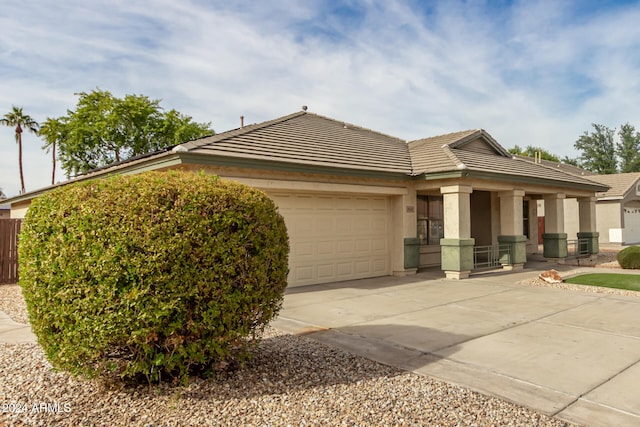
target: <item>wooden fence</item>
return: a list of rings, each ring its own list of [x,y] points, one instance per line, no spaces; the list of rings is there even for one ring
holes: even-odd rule
[[[18,235],[20,230],[22,219],[0,219],[0,284],[9,284],[18,282],[18,253],[17,249]]]

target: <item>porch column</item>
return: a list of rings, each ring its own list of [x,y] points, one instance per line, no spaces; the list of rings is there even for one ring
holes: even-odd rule
[[[522,269],[526,260],[526,238],[523,233],[523,197],[525,193],[523,190],[502,191],[498,195],[500,199],[500,234],[498,237],[499,244],[505,244],[510,246],[510,258],[502,267],[506,269]]]
[[[545,232],[543,235],[543,256],[546,258],[566,258],[568,254],[567,249],[567,235],[564,231],[564,204],[565,194],[559,193],[545,196],[544,195],[545,213]]]
[[[597,232],[596,219],[596,197],[584,197],[582,198],[578,198],[579,214],[579,231],[577,235],[578,239],[587,239],[587,247],[590,254],[597,254],[599,251],[599,233]]]
[[[417,237],[416,216],[416,191],[410,187],[408,194],[394,197],[392,199],[392,205],[393,219],[392,223],[393,237],[392,274],[395,276],[403,276],[415,274],[417,271],[419,263],[419,241]]]
[[[441,261],[442,269],[448,279],[461,279],[468,278],[473,266],[473,248],[476,240],[471,237],[471,226],[470,195],[473,190],[471,186],[454,185],[442,187],[444,214],[444,238],[440,240],[441,250]]]

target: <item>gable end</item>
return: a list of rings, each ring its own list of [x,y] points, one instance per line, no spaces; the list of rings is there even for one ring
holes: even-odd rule
[[[498,154],[503,155],[499,152],[484,139],[480,137],[455,148],[462,150],[477,153],[483,154],[494,155]]]

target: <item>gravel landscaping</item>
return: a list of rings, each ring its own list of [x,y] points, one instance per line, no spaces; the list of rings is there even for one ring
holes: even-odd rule
[[[428,425],[455,426],[564,426],[568,424],[505,401],[426,377],[392,368],[321,344],[302,336],[293,336],[268,328],[252,362],[242,370],[222,374],[208,380],[194,379],[187,387],[171,387],[167,385],[142,386],[134,389],[110,386],[74,378],[65,373],[55,372],[47,362],[38,344],[0,345],[0,426],[42,425],[85,426],[200,426],[204,425],[255,426],[303,426],[308,425],[347,426],[424,426]],[[23,297],[17,284],[0,287],[0,309],[20,323],[27,320]]]

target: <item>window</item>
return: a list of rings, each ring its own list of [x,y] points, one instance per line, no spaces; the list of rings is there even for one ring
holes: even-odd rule
[[[529,213],[529,201],[527,200],[523,200],[523,234],[529,239],[530,233],[529,226],[530,228]]]
[[[439,245],[440,239],[444,237],[444,225],[443,220],[444,216],[443,207],[443,200],[442,196],[433,196],[417,195],[417,233],[421,245]]]

